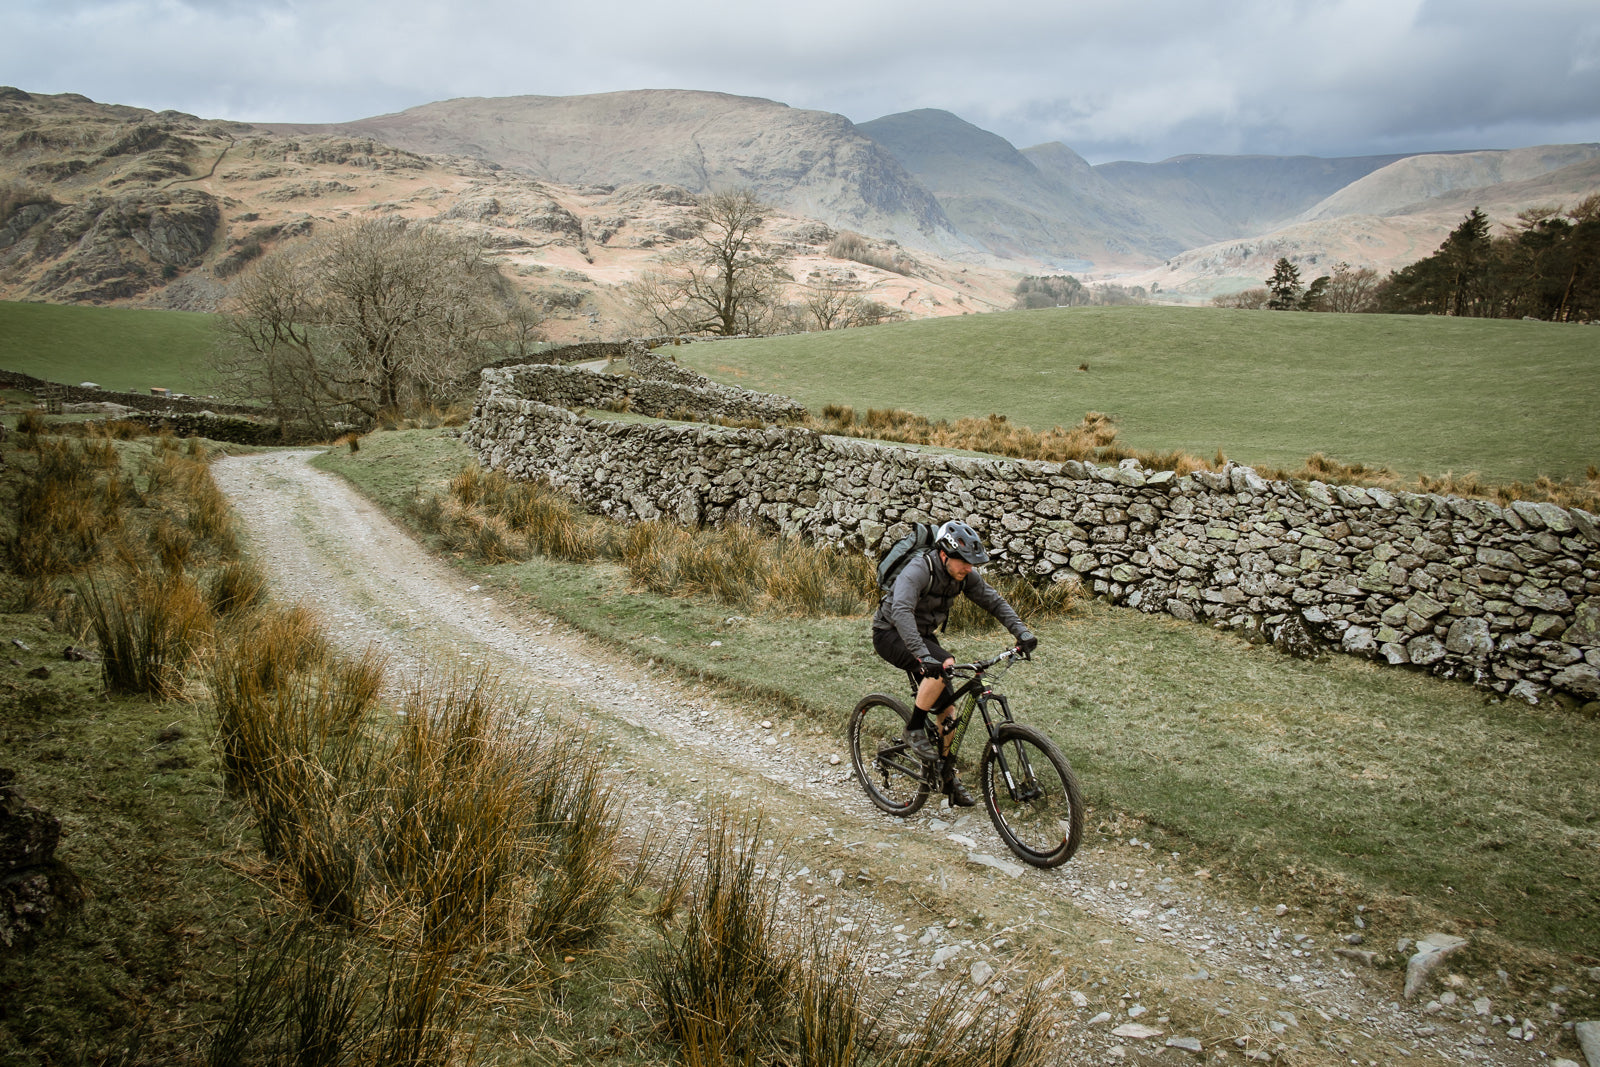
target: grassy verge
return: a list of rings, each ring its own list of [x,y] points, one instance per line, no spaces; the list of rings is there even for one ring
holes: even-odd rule
[[[721,381],[792,396],[815,412],[832,403],[865,410],[901,408],[946,421],[998,413],[1038,430],[1074,425],[1090,410],[1111,415],[1129,449],[1211,456],[1220,450],[1239,462],[1292,470],[1318,451],[1345,464],[1392,467],[1404,476],[1477,473],[1488,482],[1581,479],[1600,460],[1593,435],[1580,432],[1600,398],[1600,364],[1591,357],[1596,343],[1587,327],[1516,321],[1132,307],[1040,310],[920,321],[861,329],[687,346],[673,351],[682,362]]]
[[[1017,711],[1055,737],[1077,767],[1092,807],[1090,829],[1108,838],[1140,837],[1247,893],[1293,893],[1321,906],[1328,920],[1347,922],[1358,904],[1367,906],[1376,934],[1415,934],[1421,922],[1474,931],[1506,959],[1544,961],[1562,968],[1600,963],[1588,947],[1600,943],[1600,786],[1591,772],[1600,754],[1600,722],[1572,711],[1499,703],[1466,686],[1342,657],[1309,664],[1201,627],[1091,603],[1058,620],[1040,623],[1041,657],[1005,678]],[[741,616],[702,598],[666,597],[631,587],[621,567],[535,558],[524,563],[461,563],[484,580],[627,650],[798,710],[838,731],[862,692],[902,685],[870,652],[866,617]],[[459,442],[424,433],[377,434],[357,453],[332,453],[317,462],[344,475],[399,516],[426,477],[470,460]],[[958,647],[980,653],[1002,644],[999,633],[961,635]]]

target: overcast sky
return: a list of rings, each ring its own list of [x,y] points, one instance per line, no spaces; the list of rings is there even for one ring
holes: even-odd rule
[[[99,101],[248,121],[324,122],[356,119],[459,96],[566,95],[633,89],[701,89],[756,96],[841,113],[858,122],[917,108],[944,108],[1023,147],[1059,139],[1095,163],[1116,159],[1152,161],[1183,153],[1346,155],[1600,141],[1600,3],[1595,0],[1033,0],[793,0],[785,5],[733,0],[245,0],[0,0],[5,45],[0,82],[38,93],[78,92]]]

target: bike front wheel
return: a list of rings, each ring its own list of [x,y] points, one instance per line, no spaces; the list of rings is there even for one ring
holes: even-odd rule
[[[993,824],[1014,854],[1033,866],[1050,869],[1066,862],[1076,853],[1083,836],[1083,805],[1072,767],[1051,740],[1033,728],[1015,723],[1002,724],[996,739],[987,743],[978,768],[983,796]]]
[[[883,694],[873,694],[864,698],[854,709],[849,722],[848,735],[854,770],[865,791],[875,806],[892,815],[904,817],[914,814],[926,803],[929,795],[929,776],[924,764],[905,744],[902,734],[910,713],[900,701]]]

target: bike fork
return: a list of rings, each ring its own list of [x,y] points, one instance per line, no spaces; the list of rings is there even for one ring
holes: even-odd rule
[[[1022,781],[1019,785],[1005,756],[1004,745],[996,745],[994,752],[1007,786],[1007,791],[1014,803],[1027,803],[1038,799],[1041,794],[1026,756],[1019,745],[1016,754]]]

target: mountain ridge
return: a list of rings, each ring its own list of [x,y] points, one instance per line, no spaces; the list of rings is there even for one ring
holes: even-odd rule
[[[1196,301],[1261,283],[1280,254],[1313,277],[1338,260],[1387,272],[1430,253],[1467,210],[1480,204],[1498,226],[1531,206],[1572,205],[1600,190],[1600,144],[1341,158],[1185,155],[1154,163],[1090,163],[1059,141],[1023,148],[943,110],[919,109],[865,122],[758,98],[687,90],[639,90],[574,97],[459,98],[344,124],[247,124],[0,88],[0,297],[125,302],[203,309],[217,306],[230,276],[264,251],[338,220],[371,211],[455,228],[483,242],[525,288],[543,294],[565,340],[597,336],[627,316],[620,285],[693,236],[693,196],[719,187],[749,186],[775,208],[764,235],[800,294],[818,279],[860,287],[864,294],[912,317],[1004,308],[1017,275],[1070,272],[1091,283],[1159,286],[1164,299]],[[864,234],[879,251],[853,261],[830,256],[830,242],[843,229]]]
[[[406,150],[474,157],[572,187],[658,181],[701,193],[735,185],[750,186],[764,201],[833,226],[856,229],[948,254],[977,254],[981,249],[953,228],[935,199],[845,117],[759,98],[690,90],[632,90],[579,96],[464,97],[352,122],[314,125],[265,124],[260,128],[279,133],[368,135]]]

